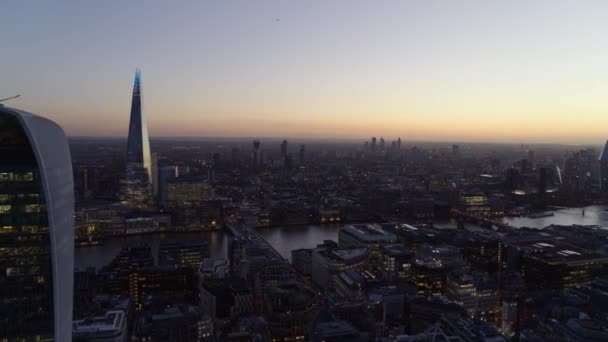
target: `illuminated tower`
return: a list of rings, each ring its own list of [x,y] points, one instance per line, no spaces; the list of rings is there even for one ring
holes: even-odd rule
[[[151,157],[147,127],[145,116],[142,106],[141,75],[139,70],[136,70],[135,77],[132,100],[129,129],[127,148],[126,175],[123,185],[123,192],[120,200],[126,205],[131,207],[142,208],[150,204],[152,197],[152,187],[151,183],[152,177]]]
[[[0,106],[0,232],[0,341],[72,341],[72,316],[74,257],[74,189],[71,158],[67,140],[62,129],[53,122],[35,115],[6,107]]]

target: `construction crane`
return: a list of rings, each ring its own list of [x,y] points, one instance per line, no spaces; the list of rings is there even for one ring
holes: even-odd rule
[[[2,106],[1,102],[7,101],[8,100],[15,99],[20,97],[20,94],[10,97],[2,99],[0,99],[0,106]]]

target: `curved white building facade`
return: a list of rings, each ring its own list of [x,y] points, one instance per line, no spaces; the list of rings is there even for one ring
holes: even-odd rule
[[[18,110],[0,106],[0,340],[8,339],[71,341],[74,258],[74,193],[71,157],[66,137],[62,129],[52,121]]]

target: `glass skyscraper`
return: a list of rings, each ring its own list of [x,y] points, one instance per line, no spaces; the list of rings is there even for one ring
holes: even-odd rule
[[[151,181],[152,177],[151,158],[149,142],[146,119],[142,107],[141,74],[138,69],[135,74],[135,78],[132,99],[128,139],[127,148],[126,175],[123,186],[123,191],[121,200],[126,206],[141,208],[145,207],[151,203],[152,199],[152,188]]]
[[[0,106],[0,341],[71,341],[71,332],[74,259],[74,192],[71,159],[67,140],[61,128],[49,120],[24,112]]]

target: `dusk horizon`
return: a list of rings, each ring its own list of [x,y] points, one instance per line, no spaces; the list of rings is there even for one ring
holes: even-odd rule
[[[606,139],[602,127],[608,127],[608,102],[603,99],[608,80],[603,61],[608,60],[608,48],[600,43],[608,27],[601,14],[608,9],[607,4],[590,2],[575,7],[570,1],[491,3],[476,0],[456,3],[387,1],[374,4],[349,2],[292,4],[265,0],[257,5],[240,2],[229,4],[192,3],[188,8],[159,2],[140,13],[138,3],[116,5],[44,4],[32,8],[19,2],[8,2],[9,17],[0,24],[5,33],[25,21],[30,27],[15,33],[0,68],[8,81],[0,85],[0,96],[23,95],[8,104],[45,115],[61,124],[69,136],[121,136],[127,134],[129,98],[133,72],[139,65],[143,75],[143,95],[152,136],[266,136],[363,138],[369,135],[403,137],[415,140],[570,143],[600,144]]]
[[[442,342],[608,342],[608,7],[608,1],[538,0],[489,1],[485,0],[253,0],[209,1],[186,0],[34,1],[7,0],[2,4],[0,81],[0,342]]]

